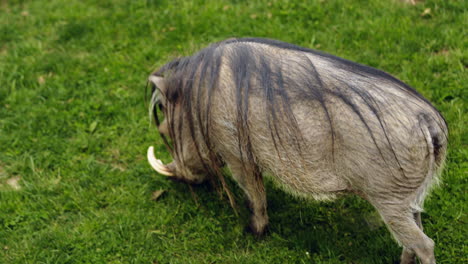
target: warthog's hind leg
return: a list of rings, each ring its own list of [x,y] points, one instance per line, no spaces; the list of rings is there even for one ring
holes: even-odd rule
[[[403,251],[401,257],[401,264],[411,264],[416,263],[415,256],[416,255],[422,264],[436,264],[434,253],[434,241],[423,233],[420,217],[420,213],[413,213],[405,206],[376,206],[379,212],[390,230],[395,237],[403,246]]]
[[[404,247],[403,250],[401,257],[401,263],[408,264],[416,264],[416,253],[412,250]],[[423,229],[421,217],[421,213],[419,212],[414,212],[413,215],[415,221],[418,227],[423,231]]]

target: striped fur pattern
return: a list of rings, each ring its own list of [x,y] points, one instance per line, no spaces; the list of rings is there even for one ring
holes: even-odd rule
[[[403,246],[402,263],[413,263],[416,254],[423,264],[435,263],[432,240],[423,233],[419,218],[425,197],[437,181],[445,160],[447,144],[447,126],[442,116],[430,103],[411,87],[382,71],[317,51],[274,40],[253,38],[227,40],[213,44],[192,56],[177,59],[165,65],[149,77],[153,87],[150,109],[162,135],[170,137],[171,143],[164,139],[175,161],[167,166],[174,172],[176,178],[195,183],[209,179],[223,182],[221,167],[228,166],[235,180],[245,192],[252,210],[251,228],[254,233],[262,234],[268,222],[267,209],[263,177],[270,177],[287,191],[297,196],[323,200],[330,200],[341,194],[349,193],[358,195],[369,201],[379,212],[397,241]],[[158,109],[165,115],[164,121],[158,120]]]

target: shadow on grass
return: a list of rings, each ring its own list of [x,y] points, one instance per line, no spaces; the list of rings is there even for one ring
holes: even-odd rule
[[[285,247],[304,252],[306,254],[321,260],[330,260],[349,263],[398,263],[401,252],[397,244],[392,238],[385,225],[376,211],[368,202],[358,197],[350,195],[341,197],[334,201],[330,202],[307,201],[299,198],[295,198],[270,184],[268,191],[270,226],[270,231],[285,239]]]
[[[230,207],[227,198],[221,199],[212,186],[207,183],[191,187],[193,191],[183,183],[173,184],[171,193],[176,193],[177,199],[184,199],[183,203],[189,203],[197,207],[196,212],[217,220],[222,218],[222,239],[216,238],[219,242],[224,243],[224,250],[239,250],[239,247],[249,250],[264,246],[278,248],[283,248],[298,254],[313,263],[398,263],[401,250],[391,236],[375,209],[366,201],[358,197],[346,196],[331,202],[325,202],[309,201],[294,197],[274,186],[271,182],[267,182],[268,209],[270,221],[269,231],[264,238],[258,239],[248,233],[236,233],[232,231],[234,226],[247,226],[249,217],[249,211],[244,205],[245,203],[242,192],[230,178],[229,185],[235,195],[239,214],[238,218]],[[236,248],[229,246],[232,240],[241,241]]]

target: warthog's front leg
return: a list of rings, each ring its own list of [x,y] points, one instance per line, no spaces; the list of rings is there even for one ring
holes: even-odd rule
[[[250,231],[257,236],[261,236],[265,231],[268,224],[267,204],[264,183],[260,172],[255,168],[251,168],[251,166],[244,164],[244,166],[239,162],[231,162],[228,165],[232,172],[233,177],[244,191],[247,197],[252,214],[251,215],[250,226]]]

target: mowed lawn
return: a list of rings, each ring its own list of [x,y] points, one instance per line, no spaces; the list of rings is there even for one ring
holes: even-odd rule
[[[432,102],[446,118],[450,129],[449,154],[441,184],[426,202],[423,220],[425,231],[436,243],[435,255],[439,263],[468,263],[467,236],[467,169],[468,20],[467,3],[463,0],[418,0],[415,5],[399,0],[230,1],[88,0],[0,0],[0,263],[398,263],[401,249],[393,239],[374,209],[364,200],[350,196],[326,203],[295,199],[267,181],[270,232],[261,240],[244,231],[250,213],[244,207],[244,196],[233,181],[228,182],[236,197],[238,214],[230,207],[227,197],[219,194],[208,184],[193,187],[167,180],[148,166],[145,153],[148,145],[155,145],[157,153],[167,162],[170,158],[147,114],[145,95],[146,78],[155,69],[175,57],[190,54],[212,42],[231,37],[264,37],[277,39],[320,50],[387,71],[415,88]]]

